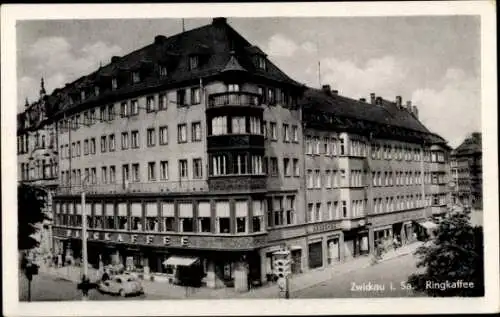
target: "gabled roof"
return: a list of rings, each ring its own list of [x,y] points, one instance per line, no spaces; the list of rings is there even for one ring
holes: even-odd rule
[[[145,61],[155,64],[167,64],[169,68],[167,78],[160,78],[153,72],[146,75],[140,82],[128,87],[120,85],[119,90],[106,92],[111,95],[119,94],[137,90],[146,85],[152,87],[172,83],[178,83],[215,75],[228,68],[233,69],[242,68],[259,77],[287,85],[303,86],[289,77],[271,62],[267,60],[267,70],[262,70],[257,67],[254,58],[255,54],[263,53],[260,49],[250,43],[222,19],[214,19],[214,23],[168,37],[158,35],[153,43],[119,58],[113,58],[113,62],[101,67],[93,73],[82,77],[65,87],[62,91],[70,91],[89,84],[89,79],[102,78],[115,76],[124,70],[132,70]],[[195,69],[189,69],[189,56],[193,55],[200,55],[200,66]],[[66,105],[66,110],[78,106],[79,105]]]
[[[443,142],[444,140],[439,136],[431,132],[411,113],[405,108],[399,109],[395,103],[385,100],[379,105],[371,104],[336,94],[330,94],[322,90],[313,88],[308,88],[304,93],[303,97],[299,101],[299,105],[303,106],[305,110],[318,110],[330,113],[339,118],[343,118],[360,120],[377,124],[387,130],[391,127],[408,129],[420,133],[428,134],[433,140],[433,142]],[[390,131],[394,134],[398,131]]]
[[[478,132],[474,132],[476,133],[473,133],[462,142],[452,153],[452,155],[468,155],[482,153],[482,133]]]

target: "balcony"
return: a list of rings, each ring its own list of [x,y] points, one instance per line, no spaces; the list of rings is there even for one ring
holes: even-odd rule
[[[235,175],[213,176],[209,176],[208,184],[211,191],[232,191],[249,190],[253,190],[266,189],[267,183],[267,175],[261,174],[257,175]]]
[[[57,189],[57,193],[61,195],[74,195],[82,193],[83,190],[88,194],[119,194],[142,193],[177,193],[204,192],[208,191],[208,185],[206,180],[187,180],[185,181],[180,181],[136,182],[131,182],[126,185],[122,184],[89,184],[84,186],[80,185],[65,186],[61,186]]]
[[[229,134],[225,135],[215,135],[207,137],[207,146],[208,150],[214,150],[231,148],[234,149],[250,149],[254,148],[259,149],[264,149],[264,136],[255,134]]]
[[[260,99],[260,95],[258,94],[247,92],[226,92],[222,93],[218,93],[209,95],[208,106],[210,108],[229,106],[257,107],[261,105]]]

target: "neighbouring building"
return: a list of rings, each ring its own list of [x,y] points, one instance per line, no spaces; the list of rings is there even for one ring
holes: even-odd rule
[[[476,209],[482,209],[482,148],[481,133],[475,132],[468,137],[455,149],[451,153],[451,157],[450,161],[451,167],[451,175],[455,186],[451,192],[454,203],[472,207]]]
[[[395,235],[403,242],[412,240],[426,218],[447,211],[446,165],[450,150],[445,141],[420,123],[417,108],[409,103],[404,107],[400,96],[393,103],[372,94],[370,102],[343,97],[329,87],[313,89],[296,82],[273,64],[262,50],[248,42],[228,24],[225,18],[214,18],[211,24],[169,37],[156,36],[153,43],[122,57],[113,57],[110,63],[54,92],[47,99],[51,113],[48,120],[56,132],[58,182],[57,193],[53,199],[54,221],[54,250],[80,257],[82,212],[87,213],[89,262],[96,267],[112,263],[120,263],[144,273],[175,280],[184,272],[194,276],[188,267],[197,267],[207,287],[234,287],[239,291],[270,280],[273,268],[273,253],[286,247],[292,252],[294,274],[320,267],[336,264],[370,252],[377,240]],[[81,206],[81,192],[86,194],[86,206]]]

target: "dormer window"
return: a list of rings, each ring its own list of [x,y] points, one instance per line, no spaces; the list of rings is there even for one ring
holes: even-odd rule
[[[95,96],[99,96],[100,90],[99,91],[99,86],[95,86],[94,89]]]
[[[228,84],[227,87],[227,91],[230,92],[236,92],[240,91],[240,87],[239,84]]]
[[[115,90],[119,87],[118,86],[117,78],[112,78],[112,83],[111,81],[112,85],[112,89]]]
[[[136,72],[133,72],[133,83],[137,83],[140,82],[140,74],[137,70]]]
[[[264,56],[257,56],[257,64],[259,69],[261,69],[266,70],[267,66],[266,60]]]
[[[160,65],[159,68],[159,72],[161,77],[166,77],[168,75],[168,71],[166,66],[162,65]]]
[[[81,100],[84,101],[86,96],[85,92],[83,89],[81,92]]]
[[[191,70],[194,69],[198,68],[199,64],[199,57],[197,56],[190,56],[189,59],[189,66]]]

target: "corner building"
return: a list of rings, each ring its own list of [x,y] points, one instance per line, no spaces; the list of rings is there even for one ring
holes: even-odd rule
[[[212,24],[170,37],[157,36],[152,44],[122,57],[113,57],[110,64],[55,91],[50,97],[50,117],[57,130],[59,187],[54,202],[54,244],[56,252],[81,257],[81,192],[86,193],[89,262],[96,267],[112,263],[121,263],[132,269],[140,269],[147,275],[173,280],[186,268],[197,267],[206,287],[232,287],[244,292],[250,285],[264,283],[271,279],[274,252],[286,246],[292,253],[294,274],[344,261],[369,252],[377,238],[394,234],[409,237],[414,225],[445,205],[444,193],[424,182],[434,173],[440,173],[448,152],[444,139],[428,131],[418,120],[415,108],[406,108],[378,98],[377,105],[341,97],[327,87],[322,90],[308,88],[294,81],[268,60],[265,53],[247,41],[228,25],[225,18],[214,18]]]

